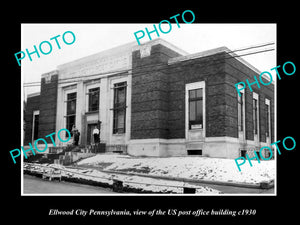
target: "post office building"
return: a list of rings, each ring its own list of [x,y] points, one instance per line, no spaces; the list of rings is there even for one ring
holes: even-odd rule
[[[247,79],[254,81],[253,77],[261,74],[258,70],[226,47],[221,47],[193,54],[189,54],[163,39],[156,39],[138,46],[136,42],[127,44],[111,49],[58,66],[56,70],[41,75],[41,86],[40,93],[35,93],[28,96],[25,114],[26,127],[24,145],[37,139],[64,128],[71,131],[74,125],[80,132],[79,146],[88,146],[94,144],[93,129],[99,125],[100,135],[100,141],[105,147],[105,151],[121,151],[127,154],[137,156],[172,156],[201,155],[209,157],[235,158],[258,150],[263,146],[268,145],[274,141],[274,83],[259,88],[255,85],[252,86],[253,92],[246,87],[239,96],[235,87],[236,83],[243,82]],[[57,146],[68,144],[55,139]],[[269,77],[263,77],[267,83]],[[49,139],[49,147],[53,143]]]

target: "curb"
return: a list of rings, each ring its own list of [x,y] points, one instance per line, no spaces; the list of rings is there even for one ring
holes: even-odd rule
[[[192,183],[197,184],[202,184],[221,185],[227,186],[242,187],[246,188],[263,189],[270,189],[274,187],[274,180],[267,181],[263,181],[259,183],[255,184],[248,183],[232,182],[219,181],[205,180],[197,180],[189,178],[181,178],[162,176],[156,175],[144,174],[132,172],[127,172],[108,170],[99,170],[99,171],[108,173],[112,173],[124,175],[130,175],[153,178],[158,179],[170,180],[177,181]]]
[[[75,178],[62,176],[61,181],[64,181],[69,182],[82,184],[95,186],[96,187],[109,188],[113,190],[115,192],[122,193],[126,193],[131,192],[139,194],[171,194],[171,192],[156,192],[140,189],[142,188],[138,188],[122,186],[122,188],[118,187],[115,186],[115,183],[111,184],[105,183],[102,182],[89,180],[81,178]],[[26,170],[24,170],[24,174],[25,174],[37,177],[42,178],[42,174],[39,173]]]
[[[272,180],[268,182],[267,181],[261,182],[260,183],[260,188],[263,189],[270,189],[274,187],[274,180]]]
[[[146,177],[156,179],[158,179],[176,181],[183,182],[195,185],[204,184],[217,185],[224,186],[228,186],[244,188],[261,189],[270,189],[274,187],[274,180],[267,181],[263,181],[259,183],[254,184],[248,183],[233,182],[219,181],[206,180],[200,179],[198,180],[190,178],[183,178],[177,177],[163,176],[147,174],[138,173],[134,172],[125,172],[121,171],[100,169],[95,167],[91,168],[92,167],[76,166],[65,166],[65,168],[76,169],[90,169],[97,170],[104,173],[113,174],[117,174],[129,176],[135,176]]]

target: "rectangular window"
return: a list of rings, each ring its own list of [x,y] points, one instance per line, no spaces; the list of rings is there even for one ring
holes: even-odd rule
[[[39,139],[38,138],[39,122],[39,112],[37,111],[36,110],[33,114],[33,140]]]
[[[99,98],[100,88],[98,87],[99,88],[95,88],[89,89],[88,96],[88,111],[90,112],[94,111],[98,111],[99,109]]]
[[[127,82],[123,82],[115,84],[114,85],[114,93],[113,112],[113,134],[116,134],[125,133],[125,129],[126,111],[126,96],[127,86]]]
[[[34,138],[33,136],[34,140],[38,139],[38,133],[39,119],[39,115],[35,115],[34,118]]]
[[[244,150],[240,150],[240,157],[242,157],[246,158],[246,156],[247,150],[243,149]]]
[[[202,88],[198,88],[200,89],[189,90],[189,129],[202,129],[203,127],[203,90]]]
[[[198,149],[200,150],[187,150],[187,154],[190,155],[202,155],[202,149]]]
[[[258,132],[258,101],[257,99],[253,99],[253,122],[254,130],[254,134],[257,134]]]
[[[266,99],[265,103],[265,107],[266,117],[265,116],[266,122],[266,137],[270,137],[270,129],[271,131],[270,126],[270,100]]]
[[[243,93],[240,92],[240,95],[238,95],[238,131],[243,131],[243,103],[244,105],[243,100]]]
[[[66,119],[66,129],[68,129],[71,133],[73,125],[75,125],[76,115],[76,103],[77,93],[75,92],[73,93],[71,93],[67,94],[67,99],[66,104],[67,102]]]
[[[256,153],[256,154],[261,161],[261,155],[259,151],[255,151]],[[254,156],[253,155],[253,157],[254,157]]]

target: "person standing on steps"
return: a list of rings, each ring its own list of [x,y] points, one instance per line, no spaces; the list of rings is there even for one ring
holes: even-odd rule
[[[100,141],[100,132],[98,128],[98,126],[96,126],[93,131],[94,141],[95,145],[99,143]]]
[[[78,130],[76,130],[74,136],[74,145],[77,146],[78,146],[79,139],[80,133]]]
[[[100,127],[101,121],[98,121],[98,125],[94,128],[93,133],[95,148],[96,149],[100,148],[99,147],[100,139]]]
[[[73,139],[73,144],[76,146],[78,146],[79,139],[80,133],[76,127],[75,126],[74,124],[72,129]]]

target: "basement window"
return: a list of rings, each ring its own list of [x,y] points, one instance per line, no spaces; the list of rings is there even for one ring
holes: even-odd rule
[[[246,158],[246,156],[247,150],[243,149],[244,150],[240,150],[240,157],[242,157]]]
[[[188,155],[202,155],[202,149],[198,150],[200,149],[196,150],[187,150]]]
[[[186,194],[195,194],[196,192],[196,188],[183,187],[183,193]]]

